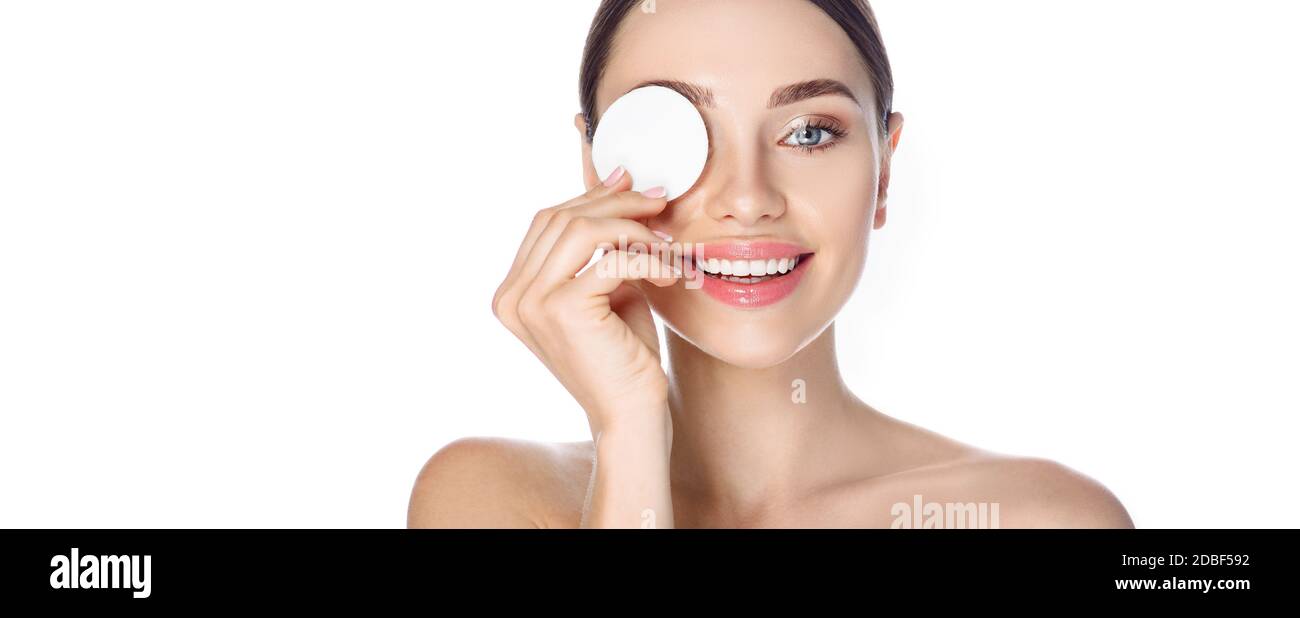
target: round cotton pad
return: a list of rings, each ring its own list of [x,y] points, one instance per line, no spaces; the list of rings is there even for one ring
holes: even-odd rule
[[[695,184],[702,172],[708,156],[708,138],[703,118],[692,103],[674,90],[659,86],[647,86],[630,91],[612,103],[598,122],[592,145],[593,163],[600,179],[608,177],[618,165],[623,165],[633,177],[633,190],[640,191],[663,185],[669,200],[684,194]]]

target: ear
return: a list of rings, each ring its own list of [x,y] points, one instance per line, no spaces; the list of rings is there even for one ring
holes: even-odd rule
[[[602,182],[598,177],[592,161],[591,145],[586,138],[586,123],[582,113],[577,113],[574,118],[574,125],[578,132],[581,145],[582,157],[582,168],[584,187],[588,192],[596,186]]]
[[[892,158],[900,140],[904,120],[901,113],[893,112],[889,117],[887,132],[887,142],[882,156],[880,178],[878,187],[877,204],[873,225],[873,229],[879,229],[883,227],[886,221],[888,189],[889,185],[892,165]]]

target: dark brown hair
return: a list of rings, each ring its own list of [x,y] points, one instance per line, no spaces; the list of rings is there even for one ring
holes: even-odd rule
[[[891,68],[874,14],[867,0],[808,0],[823,11],[839,25],[856,47],[871,79],[882,133],[887,132],[888,120],[892,108],[893,80]],[[597,120],[595,116],[595,104],[597,86],[604,73],[611,54],[618,29],[629,12],[645,0],[602,0],[591,25],[581,63],[579,81],[581,107],[586,124],[586,138],[589,143],[594,136]]]

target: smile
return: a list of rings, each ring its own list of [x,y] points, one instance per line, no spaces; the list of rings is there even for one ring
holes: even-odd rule
[[[694,255],[693,266],[705,274],[703,288],[711,297],[732,307],[750,309],[768,306],[788,297],[794,292],[812,260],[813,253],[803,247],[783,242],[722,242],[701,244]]]
[[[712,276],[729,282],[745,284],[755,284],[788,274],[792,270],[796,268],[801,256],[794,256],[793,258],[783,257],[779,259],[774,258],[750,260],[733,260],[713,258],[703,261],[696,260],[696,266],[708,276]]]

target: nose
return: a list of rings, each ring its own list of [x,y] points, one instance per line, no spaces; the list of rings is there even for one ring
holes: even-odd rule
[[[707,192],[705,211],[708,216],[720,222],[736,224],[743,227],[751,227],[781,217],[786,209],[784,197],[772,183],[773,177],[766,169],[766,153],[759,143],[749,147],[739,147],[733,143],[718,145],[709,161],[704,182],[713,189]]]

